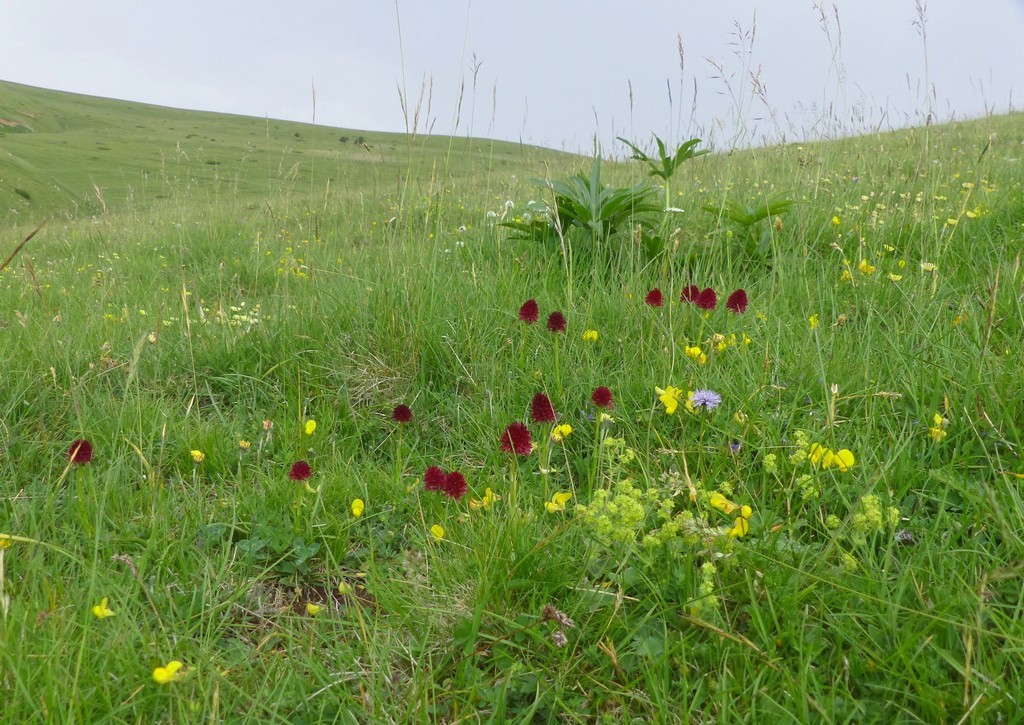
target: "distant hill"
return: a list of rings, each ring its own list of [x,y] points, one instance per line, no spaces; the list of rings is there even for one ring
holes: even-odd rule
[[[569,155],[519,144],[478,139],[420,136],[411,141],[407,136],[233,115],[182,110],[43,89],[0,81],[0,221],[37,221],[48,216],[78,217],[125,209],[144,209],[161,200],[255,201],[292,190],[308,193],[364,193],[395,194],[410,170],[414,179],[472,174],[479,179],[480,168],[537,175],[546,163],[556,162],[559,169],[574,158]]]

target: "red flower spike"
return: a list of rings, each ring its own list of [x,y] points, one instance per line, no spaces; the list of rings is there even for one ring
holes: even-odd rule
[[[445,482],[442,491],[457,501],[466,493],[468,486],[462,474],[456,471],[452,471],[446,475]]]
[[[543,393],[537,393],[533,398],[531,402],[531,409],[530,418],[533,423],[550,423],[555,421],[556,417],[556,413],[548,396]]]
[[[300,460],[293,464],[289,472],[289,477],[291,480],[299,482],[304,481],[312,476],[312,471],[310,466],[307,461]]]
[[[404,424],[412,421],[413,415],[411,410],[408,405],[400,404],[394,408],[391,417],[393,421]]]
[[[603,386],[599,386],[592,392],[591,400],[594,405],[603,408],[609,408],[613,407],[613,395],[609,388]]]
[[[92,460],[93,450],[89,441],[84,439],[76,439],[71,445],[68,452],[67,457],[70,462],[74,464],[83,465],[88,463]]]
[[[697,297],[695,303],[698,308],[709,311],[714,310],[717,305],[717,296],[713,288],[708,287],[701,291]]]
[[[547,322],[547,329],[553,333],[565,333],[567,326],[566,317],[559,311],[553,311],[549,316]]]
[[[654,288],[648,292],[645,298],[645,303],[652,307],[659,307],[663,306],[663,294],[659,288]]]
[[[521,307],[518,314],[520,320],[525,323],[531,325],[537,322],[539,314],[539,309],[538,304],[535,299],[528,299]]]
[[[734,291],[728,298],[726,302],[726,308],[731,311],[737,314],[740,314],[745,312],[748,305],[748,300],[747,293],[742,288]]]
[[[680,299],[681,302],[690,303],[695,303],[700,293],[700,289],[695,285],[689,285],[683,289]]]
[[[501,439],[500,446],[500,451],[513,453],[520,456],[529,456],[533,449],[533,445],[530,432],[526,425],[520,422],[512,422],[506,429]]]
[[[426,491],[437,490],[444,490],[447,479],[445,472],[440,468],[436,466],[431,466],[424,472],[424,487]]]

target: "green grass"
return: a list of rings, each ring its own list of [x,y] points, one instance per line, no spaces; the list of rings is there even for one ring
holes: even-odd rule
[[[687,163],[672,180],[678,213],[663,222],[672,253],[650,263],[630,235],[613,239],[615,265],[564,273],[559,249],[509,238],[497,224],[543,196],[527,179],[586,171],[590,160],[506,144],[364,133],[374,153],[336,141],[355,132],[121,104],[3,84],[0,117],[35,122],[32,133],[6,131],[1,170],[6,254],[45,216],[50,221],[0,275],[0,531],[11,536],[0,578],[0,697],[10,721],[454,721],[459,720],[928,722],[1014,720],[1024,668],[1024,505],[1022,498],[1024,279],[1019,252],[1024,220],[1018,156],[1024,128],[1017,115],[870,137],[704,156]],[[726,223],[699,208],[731,201],[746,206],[765,196],[791,198],[796,204],[770,232],[770,256],[750,259]],[[498,449],[505,426],[526,417],[537,392],[545,392],[573,432],[562,444],[549,442],[550,425],[529,424],[538,450],[517,460]],[[715,389],[724,399],[716,410],[665,414],[654,388]],[[463,472],[471,490],[458,502],[423,489],[422,474],[432,465]],[[856,457],[849,472],[810,464],[805,440]],[[746,536],[729,538],[736,517],[710,505],[714,491],[752,509]],[[718,290],[718,308],[706,315],[678,298],[690,282]],[[614,392],[613,422],[598,429],[590,392],[602,384]],[[639,165],[605,163],[606,179],[632,186],[644,174]],[[96,451],[89,465],[68,465],[68,448],[79,437]],[[183,678],[160,686],[151,673],[173,659],[184,663]],[[560,649],[546,604],[574,620]],[[522,325],[516,313],[528,297],[540,302],[540,324]],[[738,287],[750,295],[745,314],[727,312],[724,298]],[[287,477],[297,459],[313,466],[308,490]],[[556,341],[543,322],[557,308],[569,327]],[[401,427],[389,418],[397,403],[410,404],[414,422]],[[545,511],[555,492],[574,492],[564,512]],[[105,596],[115,616],[98,620],[90,610]],[[665,292],[664,308],[643,304],[653,286]],[[877,497],[882,519],[865,514],[865,497]],[[937,412],[944,420],[942,441],[928,434]],[[684,352],[698,345],[709,359],[701,366]],[[488,487],[501,499],[474,509]]]

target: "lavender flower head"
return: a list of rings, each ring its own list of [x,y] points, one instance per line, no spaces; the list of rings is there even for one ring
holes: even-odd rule
[[[695,390],[692,396],[692,404],[694,408],[704,407],[705,409],[710,411],[718,406],[722,400],[721,396],[712,390],[703,389]]]

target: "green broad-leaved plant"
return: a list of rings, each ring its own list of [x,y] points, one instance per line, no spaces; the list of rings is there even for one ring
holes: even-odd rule
[[[744,253],[749,257],[763,259],[767,258],[771,251],[772,229],[770,225],[763,229],[759,228],[760,223],[782,215],[789,211],[795,203],[792,199],[777,198],[763,199],[745,207],[736,201],[727,200],[718,205],[702,205],[702,210],[730,223],[743,246]]]
[[[601,183],[601,158],[595,156],[589,175],[577,174],[566,180],[538,180],[533,182],[547,189],[551,199],[545,201],[544,213],[525,221],[504,222],[502,226],[512,229],[522,238],[559,244],[567,264],[570,256],[580,261],[614,256],[619,250],[610,246],[612,238],[624,232],[630,232],[634,225],[646,226],[650,223],[646,216],[662,210],[653,198],[659,190],[647,182],[642,182],[630,187],[610,187]]]

